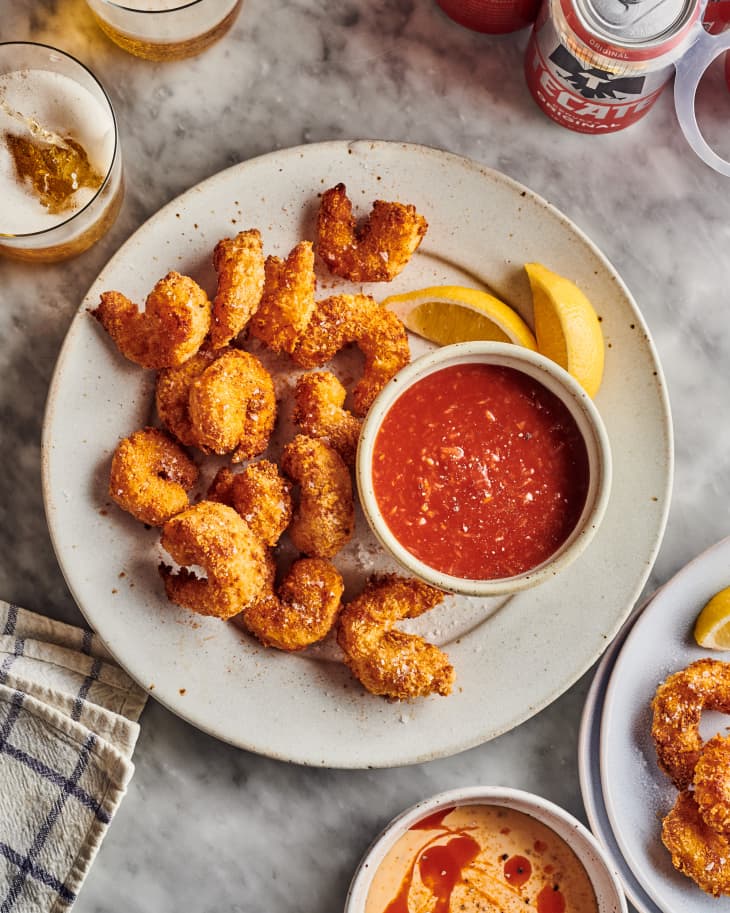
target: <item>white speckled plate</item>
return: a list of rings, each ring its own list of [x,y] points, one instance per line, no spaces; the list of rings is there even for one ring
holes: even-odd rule
[[[622,854],[612,830],[606,809],[600,779],[600,739],[601,721],[607,685],[618,655],[637,618],[646,606],[645,602],[633,612],[604,655],[596,671],[584,704],[578,747],[581,794],[591,831],[604,848],[629,900],[640,913],[661,913],[633,874]]]
[[[730,538],[726,538],[687,565],[659,590],[630,631],[614,665],[605,695],[600,732],[600,775],[605,806],[613,833],[622,854],[636,879],[659,909],[667,913],[699,913],[730,909],[730,899],[718,900],[702,892],[694,883],[673,868],[670,855],[661,842],[661,822],[676,800],[677,792],[668,777],[658,768],[651,732],[652,714],[650,705],[658,684],[669,675],[701,657],[730,661],[730,653],[706,650],[696,644],[693,637],[694,622],[703,606],[714,593],[730,584]],[[707,713],[702,717],[701,732],[706,739],[718,731],[726,733],[728,718],[719,714]]]
[[[599,656],[629,612],[652,566],[664,529],[672,480],[672,432],[661,368],[642,317],[614,269],[584,235],[551,205],[506,177],[460,157],[427,148],[385,142],[333,142],[280,151],[236,166],[187,191],[144,224],[108,263],[83,302],[63,346],[49,396],[43,440],[43,479],[48,522],[62,570],[85,616],[128,672],[170,709],[212,735],[257,752],[302,763],[344,767],[388,766],[419,762],[457,752],[508,731],[555,699]],[[115,288],[141,301],[157,279],[171,268],[191,274],[212,292],[211,251],[217,239],[253,225],[262,229],[266,253],[285,254],[300,238],[312,237],[319,192],[343,180],[358,209],[365,210],[376,197],[413,202],[431,224],[422,248],[394,284],[367,288],[377,296],[440,283],[487,285],[530,319],[530,294],[522,264],[533,259],[575,279],[597,306],[608,345],[605,380],[597,399],[612,444],[614,471],[612,496],[602,527],[584,555],[556,579],[507,601],[452,600],[425,618],[425,631],[446,646],[458,674],[454,694],[399,706],[366,694],[327,647],[303,656],[263,649],[232,625],[193,616],[167,603],[155,567],[162,556],[156,531],[148,531],[107,502],[108,460],[119,439],[151,420],[153,376],[124,361],[87,312],[103,290]],[[358,541],[336,559],[352,594],[372,567],[384,565],[359,516]],[[275,363],[284,416],[275,449],[286,429],[288,370],[282,361]]]

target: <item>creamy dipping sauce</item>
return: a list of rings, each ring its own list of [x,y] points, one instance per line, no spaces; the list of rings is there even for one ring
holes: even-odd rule
[[[505,807],[486,805],[466,805],[443,809],[413,825],[393,846],[375,872],[366,902],[365,913],[519,913],[599,913],[596,897],[588,875],[572,849],[551,829],[530,816]]]

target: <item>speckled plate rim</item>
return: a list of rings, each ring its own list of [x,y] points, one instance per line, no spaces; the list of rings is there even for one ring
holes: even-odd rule
[[[273,152],[218,173],[169,203],[136,231],[102,270],[79,309],[62,348],[50,388],[43,428],[42,461],[43,494],[51,537],[64,576],[83,614],[124,668],[163,705],[202,730],[231,744],[279,759],[310,765],[350,768],[381,767],[418,763],[463,751],[514,728],[556,699],[596,660],[630,611],[651,569],[665,529],[673,475],[673,438],[669,403],[659,360],[646,324],[623,281],[597,247],[569,219],[541,197],[502,174],[461,156],[412,144],[360,140],[330,142]],[[276,197],[278,181],[296,181],[297,168],[337,169],[327,180],[361,181],[370,197],[398,195],[433,213],[433,199],[455,194],[459,179],[478,188],[478,213],[464,207],[445,221],[452,233],[483,231],[494,242],[470,252],[480,266],[472,272],[525,314],[529,286],[514,263],[537,259],[580,280],[590,297],[591,286],[607,288],[604,330],[614,333],[616,373],[625,389],[612,391],[608,377],[598,401],[599,409],[621,425],[621,440],[616,440],[607,421],[613,451],[635,460],[650,483],[641,520],[626,533],[614,486],[614,518],[607,518],[587,552],[560,578],[565,590],[554,592],[553,581],[511,601],[509,612],[498,611],[472,633],[448,646],[460,676],[460,689],[448,699],[433,698],[402,708],[358,692],[347,676],[313,672],[313,663],[246,645],[247,659],[268,668],[268,690],[289,689],[266,723],[258,720],[263,691],[251,689],[253,672],[234,656],[235,697],[248,702],[240,716],[231,716],[209,666],[207,676],[190,654],[192,635],[175,629],[176,645],[164,655],[146,656],[155,646],[146,630],[130,634],[116,615],[103,607],[109,591],[94,586],[89,561],[78,561],[68,535],[67,502],[79,493],[88,500],[88,480],[69,495],[58,483],[64,445],[77,430],[63,429],[84,413],[69,404],[77,350],[91,344],[87,309],[110,275],[133,274],[128,259],[146,238],[184,250],[175,217],[192,213],[233,183],[242,198],[247,175],[268,174]],[[579,612],[596,579],[614,580],[612,588],[596,596],[591,623],[566,649],[555,624],[546,632],[537,619],[551,602],[573,633],[582,628],[560,608],[572,593],[571,612]],[[484,663],[482,643],[488,643],[493,659],[513,654],[516,627],[521,631],[516,644],[548,656],[524,666],[517,688],[506,684],[498,662]],[[638,422],[626,415],[626,398],[636,389],[653,415]],[[90,554],[99,548],[97,502],[88,513]],[[499,202],[508,203],[495,230],[483,211]],[[301,702],[309,687],[323,691],[316,708]],[[155,620],[158,628],[182,623],[166,616]],[[115,368],[123,383],[137,368]],[[451,234],[441,257],[455,256]],[[321,183],[307,177],[308,194],[315,194]],[[623,350],[642,361],[634,371],[634,359],[621,361]],[[624,567],[624,579],[615,584],[615,567]],[[485,690],[498,698],[485,704],[481,697]],[[332,702],[332,681],[336,690],[347,690]],[[200,654],[210,662],[211,648],[205,646]],[[635,491],[622,506],[636,503]],[[303,663],[295,673],[287,663]],[[628,435],[622,422],[633,422]],[[205,619],[203,635],[211,631]]]
[[[640,913],[661,913],[636,879],[623,856],[613,833],[603,798],[600,779],[600,761],[599,757],[601,718],[607,685],[616,660],[626,639],[638,617],[651,600],[652,595],[634,610],[603,656],[597,668],[585,700],[579,732],[578,745],[578,768],[581,793],[590,829],[609,857],[617,873],[627,897]]]

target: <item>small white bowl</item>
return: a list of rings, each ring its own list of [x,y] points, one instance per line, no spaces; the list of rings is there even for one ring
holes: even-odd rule
[[[570,846],[582,865],[593,887],[599,913],[627,913],[626,901],[615,872],[609,859],[595,838],[578,820],[558,806],[534,794],[504,787],[474,786],[444,792],[422,801],[403,812],[390,822],[369,848],[354,874],[345,903],[344,913],[364,913],[368,894],[376,871],[391,848],[416,822],[449,806],[478,805],[502,806],[526,814],[549,828]]]
[[[473,596],[491,596],[516,592],[536,585],[556,575],[578,557],[588,544],[599,526],[608,502],[611,483],[611,456],[607,433],[597,409],[583,388],[559,365],[534,351],[512,344],[482,341],[445,346],[423,356],[399,371],[383,389],[374,402],[363,424],[356,459],[356,477],[361,505],[370,526],[383,547],[411,574],[432,585],[449,592]],[[390,530],[381,512],[375,495],[372,477],[373,450],[382,422],[393,404],[408,388],[428,375],[450,366],[479,363],[513,368],[537,381],[558,397],[570,412],[585,443],[588,459],[589,482],[585,505],[575,527],[564,543],[545,561],[521,574],[506,578],[484,579],[466,579],[443,573],[418,559],[400,543]]]

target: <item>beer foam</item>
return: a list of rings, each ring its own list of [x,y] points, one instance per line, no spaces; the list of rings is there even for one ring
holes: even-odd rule
[[[36,120],[44,127],[64,137],[70,137],[82,145],[91,163],[100,174],[106,175],[112,163],[115,143],[114,121],[110,110],[82,85],[64,74],[40,69],[26,69],[0,75],[0,97],[12,108]],[[62,214],[49,213],[29,186],[19,181],[13,160],[4,138],[7,133],[22,134],[24,129],[21,123],[0,109],[0,197],[4,201],[0,213],[0,234],[23,234],[46,230],[66,220],[75,212],[83,208],[96,193],[92,188],[81,187],[74,196],[74,208]]]

